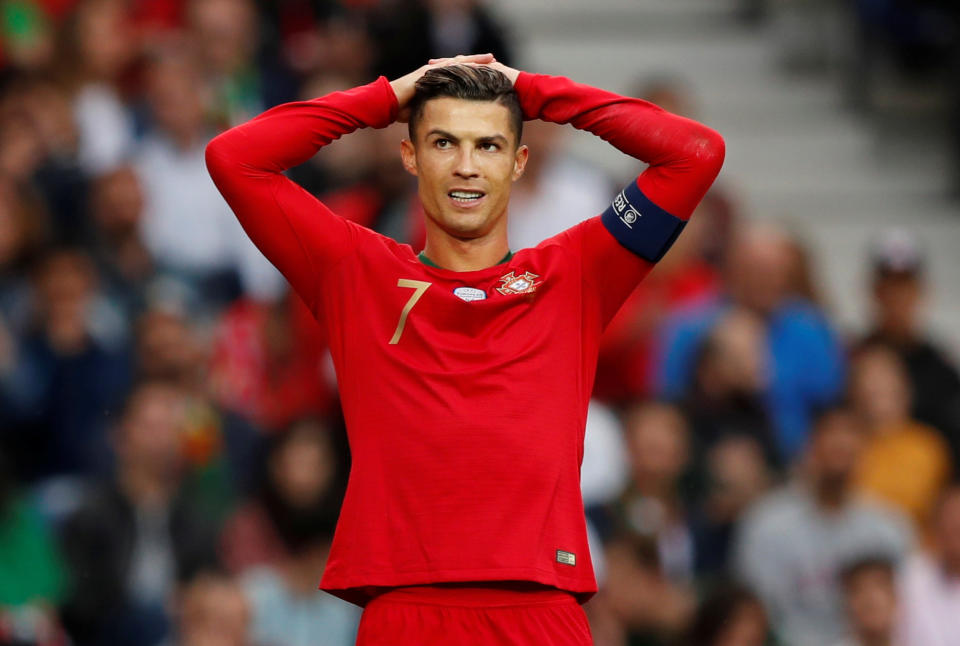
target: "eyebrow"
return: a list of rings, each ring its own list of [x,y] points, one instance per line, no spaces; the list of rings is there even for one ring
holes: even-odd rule
[[[507,138],[498,132],[497,134],[478,137],[477,140],[480,143],[490,143],[495,142],[500,143],[505,146],[509,143]],[[429,131],[426,136],[429,137],[435,135],[452,141],[457,144],[461,139],[461,138],[443,130],[435,128]]]

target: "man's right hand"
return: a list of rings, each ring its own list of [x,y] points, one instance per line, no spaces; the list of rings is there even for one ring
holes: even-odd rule
[[[414,95],[416,83],[428,70],[458,64],[470,64],[483,65],[495,63],[495,57],[491,54],[476,54],[472,55],[461,55],[451,58],[431,59],[429,63],[410,73],[390,83],[397,98],[399,106],[398,121],[407,122],[409,115],[408,104]]]

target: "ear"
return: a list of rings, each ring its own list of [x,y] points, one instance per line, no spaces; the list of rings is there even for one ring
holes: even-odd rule
[[[523,175],[529,155],[529,148],[525,145],[520,145],[515,154],[514,167],[512,177],[512,181],[516,181]]]
[[[416,161],[416,150],[415,146],[411,140],[404,138],[401,142],[401,159],[404,167],[411,175],[418,176]]]

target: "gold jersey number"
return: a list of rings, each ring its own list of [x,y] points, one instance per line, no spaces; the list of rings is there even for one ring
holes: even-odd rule
[[[397,287],[412,288],[415,290],[405,305],[401,313],[397,326],[389,344],[397,344],[404,330],[407,318],[410,312],[415,305],[432,283],[423,281],[400,278],[397,283]]]

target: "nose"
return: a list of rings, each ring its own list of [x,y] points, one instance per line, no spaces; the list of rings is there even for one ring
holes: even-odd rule
[[[458,177],[466,179],[477,178],[479,175],[479,171],[476,165],[474,157],[474,151],[473,147],[464,145],[460,148],[455,167],[454,174]]]

